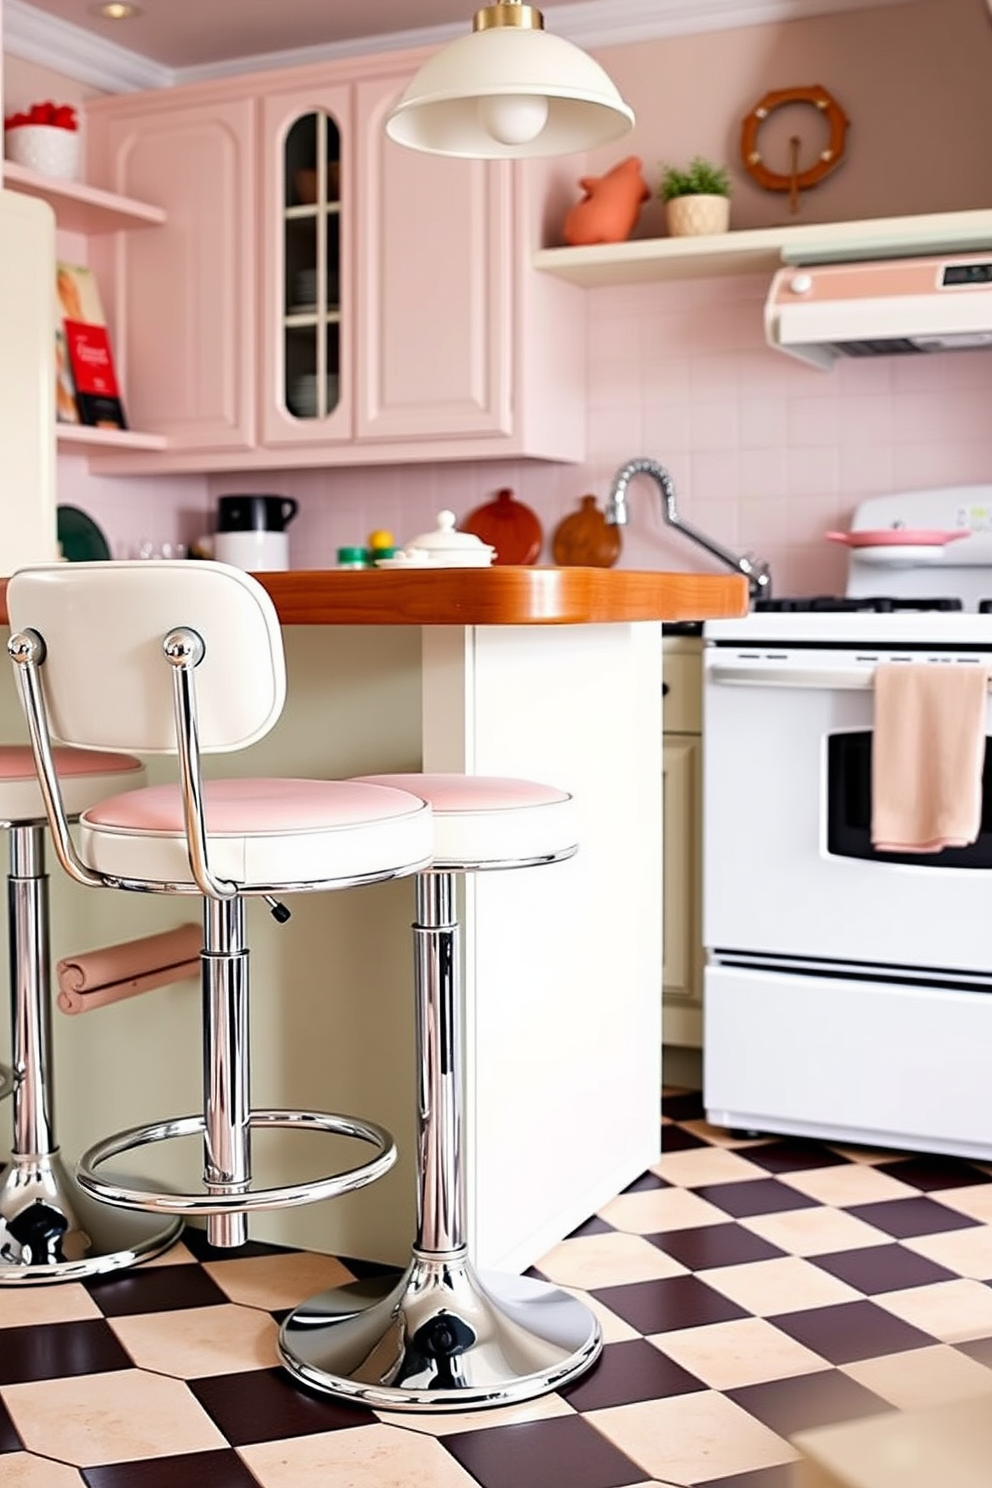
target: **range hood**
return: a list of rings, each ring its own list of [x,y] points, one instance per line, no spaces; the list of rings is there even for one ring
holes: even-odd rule
[[[992,249],[977,253],[888,258],[875,261],[816,263],[786,266],[775,273],[765,307],[765,332],[769,344],[818,368],[828,369],[838,357],[885,356],[992,347]]]

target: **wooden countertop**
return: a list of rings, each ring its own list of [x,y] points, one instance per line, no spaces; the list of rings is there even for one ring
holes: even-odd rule
[[[748,611],[747,581],[737,576],[571,567],[497,566],[488,569],[450,568],[434,571],[295,571],[257,575],[273,598],[283,624],[465,625],[585,624],[650,620],[698,620],[742,615]]]
[[[735,617],[748,611],[747,581],[739,576],[574,567],[496,566],[488,569],[450,568],[429,572],[421,568],[408,571],[296,570],[255,575],[272,597],[283,624],[397,625],[588,624],[649,620],[680,621]],[[7,623],[5,579],[0,592],[0,621]]]

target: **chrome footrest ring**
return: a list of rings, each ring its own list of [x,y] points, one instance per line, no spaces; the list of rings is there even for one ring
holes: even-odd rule
[[[176,1193],[133,1188],[101,1177],[96,1169],[113,1158],[152,1143],[206,1133],[203,1115],[190,1115],[121,1131],[93,1145],[80,1157],[75,1174],[80,1187],[99,1200],[121,1208],[188,1216],[248,1213],[294,1207],[354,1191],[380,1178],[394,1165],[397,1155],[394,1139],[389,1132],[374,1123],[343,1115],[309,1111],[260,1109],[252,1112],[248,1124],[252,1129],[279,1127],[355,1138],[375,1148],[377,1155],[361,1165],[307,1182],[252,1191],[250,1187],[228,1192]]]

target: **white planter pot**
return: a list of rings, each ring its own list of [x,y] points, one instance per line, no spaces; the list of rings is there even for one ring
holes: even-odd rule
[[[49,177],[75,181],[79,176],[80,159],[80,135],[78,131],[45,124],[22,124],[5,130],[5,154],[7,159]]]
[[[729,227],[730,201],[728,197],[720,195],[689,195],[670,200],[666,204],[666,216],[669,235],[676,236],[706,235],[726,232]]]

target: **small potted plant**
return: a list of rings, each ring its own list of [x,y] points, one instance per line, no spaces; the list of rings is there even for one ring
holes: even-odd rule
[[[731,185],[728,169],[697,155],[685,169],[669,166],[664,167],[657,195],[666,203],[666,218],[670,235],[679,236],[720,233],[728,229]]]
[[[78,177],[80,161],[80,138],[76,111],[72,106],[47,101],[32,105],[28,110],[15,113],[4,119],[4,152],[7,159],[46,176],[73,181]]]

